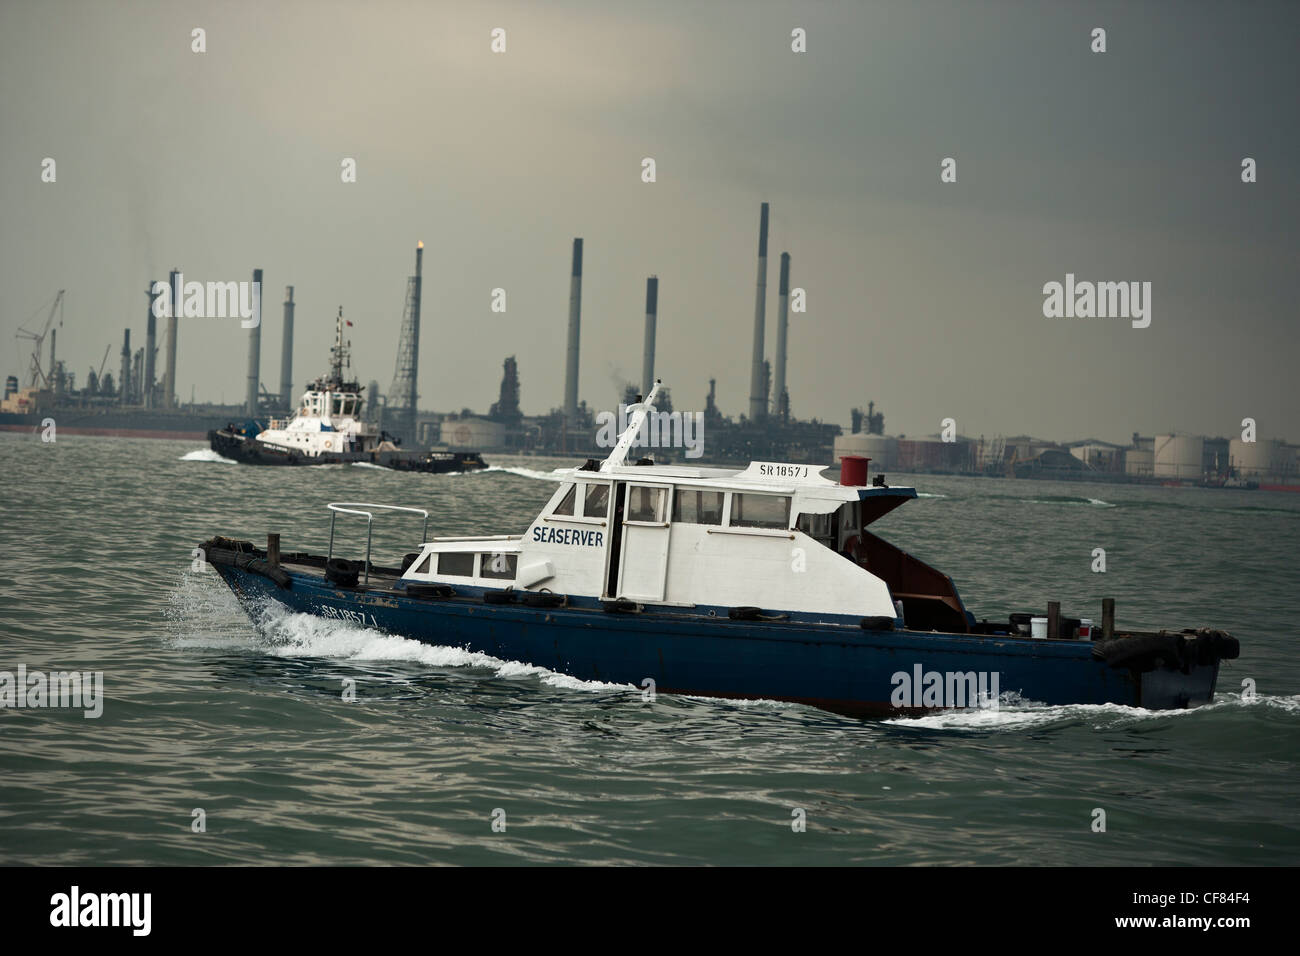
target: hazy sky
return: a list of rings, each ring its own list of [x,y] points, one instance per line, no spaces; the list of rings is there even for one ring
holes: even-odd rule
[[[143,345],[146,283],[179,266],[190,280],[239,280],[265,269],[262,383],[278,391],[282,287],[296,286],[295,387],[324,370],[337,305],[353,320],[354,368],[387,391],[416,240],[426,243],[420,386],[422,408],[485,410],[496,397],[504,356],[518,355],[524,411],[538,414],[562,403],[571,238],[586,239],[580,397],[607,409],[640,370],[645,276],[660,276],[657,370],[681,409],[702,409],[710,375],[726,414],[747,409],[759,202],[772,203],[767,344],[774,351],[778,255],[792,253],[792,284],[807,289],[808,313],[791,316],[789,382],[794,414],[848,424],[850,407],[875,399],[892,434],[935,432],[951,416],[962,433],[1126,440],[1133,430],[1235,434],[1249,415],[1263,436],[1297,439],[1297,276],[1300,272],[1299,5],[1293,3],[677,2],[77,2],[0,0],[1,372],[19,374],[26,356],[13,330],[66,288],[59,352],[82,382],[111,341],[114,377],[124,326]],[[179,330],[178,391],[183,399],[242,401],[248,336],[233,319],[186,319]],[[1042,286],[1070,272],[1082,280],[1152,282],[1152,321],[1044,318]],[[942,158],[957,159],[957,183],[940,182]],[[341,183],[342,158],[357,159],[358,182]],[[507,290],[507,313],[489,311],[492,288]],[[1107,53],[1090,52],[1092,28],[1106,28]],[[658,182],[641,182],[642,157],[656,159]],[[807,53],[790,51],[793,27],[807,30]],[[1258,183],[1241,183],[1240,163],[1257,160]],[[40,182],[43,158],[57,160],[57,183]],[[206,29],[207,53],[190,52],[193,28]],[[506,29],[506,53],[490,52],[492,28]]]

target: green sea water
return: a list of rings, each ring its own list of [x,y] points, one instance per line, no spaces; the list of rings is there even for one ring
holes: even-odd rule
[[[97,720],[70,709],[0,709],[0,864],[942,864],[1296,864],[1300,857],[1295,791],[1300,779],[1300,494],[916,476],[908,480],[923,496],[879,522],[879,534],[950,573],[975,614],[994,619],[1060,599],[1065,614],[1099,619],[1102,597],[1115,597],[1122,626],[1220,626],[1241,638],[1242,657],[1223,666],[1216,703],[1193,711],[1153,713],[1118,707],[1016,705],[887,722],[858,721],[798,705],[661,696],[647,706],[635,688],[590,684],[530,666],[296,614],[259,633],[213,573],[192,570],[192,548],[215,533],[260,540],[275,530],[288,550],[324,550],[329,535],[326,501],[392,502],[430,510],[430,534],[521,532],[550,494],[552,460],[494,457],[489,472],[443,476],[400,474],[367,467],[257,468],[216,461],[199,443],[62,436],[50,445],[29,434],[0,433],[0,669],[103,671],[105,702]],[[412,550],[420,522],[393,517],[376,527],[377,560]],[[339,550],[356,558],[364,546],[364,523],[340,527]],[[1093,549],[1106,549],[1106,573],[1093,572]],[[1096,809],[1105,811],[1106,831],[1095,832]]]

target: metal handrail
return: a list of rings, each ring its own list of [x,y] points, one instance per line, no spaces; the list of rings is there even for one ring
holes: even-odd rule
[[[356,502],[337,502],[326,504],[331,513],[331,525],[329,549],[326,562],[332,559],[336,516],[341,513],[367,516],[367,544],[363,584],[368,584],[371,550],[373,516],[372,512],[357,509],[371,508],[420,514],[424,517],[424,527],[421,543],[427,540],[428,520],[428,512],[423,509],[372,503]]]

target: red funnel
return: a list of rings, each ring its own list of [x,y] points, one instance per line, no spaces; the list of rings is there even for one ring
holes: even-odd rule
[[[848,486],[864,486],[868,484],[868,469],[871,458],[854,455],[846,455],[841,458],[841,469],[840,484]]]

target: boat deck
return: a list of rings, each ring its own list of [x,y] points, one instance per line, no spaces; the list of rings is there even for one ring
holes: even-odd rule
[[[402,575],[402,569],[371,564],[368,582],[361,562],[353,562],[358,568],[360,572],[357,585],[346,590],[371,590],[392,591],[397,590],[396,586]],[[324,580],[325,556],[292,554],[281,557],[280,566],[289,573],[309,576]]]

